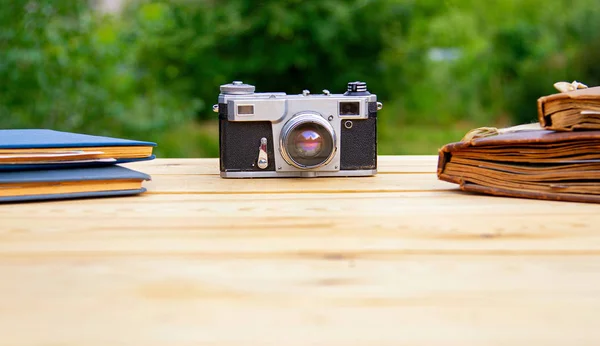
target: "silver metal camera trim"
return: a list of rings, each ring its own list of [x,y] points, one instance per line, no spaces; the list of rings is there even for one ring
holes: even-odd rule
[[[297,114],[288,121],[286,123],[281,130],[279,138],[279,150],[282,157],[287,163],[299,169],[307,170],[308,169],[316,169],[325,166],[331,162],[337,153],[337,137],[334,129],[328,121],[323,118],[320,114],[310,111],[305,111]],[[322,162],[316,165],[309,166],[307,165],[303,165],[295,161],[287,151],[286,146],[286,141],[290,133],[298,126],[307,123],[316,123],[324,127],[331,137],[333,147],[329,156]]]
[[[220,175],[223,178],[235,178],[239,179],[244,178],[250,179],[251,178],[279,178],[286,177],[290,178],[299,177],[352,177],[361,177],[374,176],[378,173],[376,168],[371,170],[341,170],[336,172],[326,171],[298,171],[294,172],[290,171],[286,172],[270,171],[237,172],[221,172]]]
[[[325,90],[322,94],[311,94],[307,91],[300,94],[288,94],[281,92],[266,92],[258,93],[248,90],[248,85],[243,84],[229,85],[219,94],[218,103],[227,105],[227,121],[243,122],[262,121],[269,121],[272,125],[273,143],[268,144],[273,146],[275,171],[229,171],[220,172],[220,176],[224,178],[317,177],[349,177],[372,176],[377,174],[377,169],[357,170],[340,170],[340,139],[339,134],[343,125],[342,122],[348,120],[359,121],[368,119],[369,113],[368,106],[370,102],[378,102],[375,94],[352,96],[341,94],[333,94]],[[298,168],[286,161],[281,152],[281,132],[283,128],[290,120],[299,115],[307,113],[315,114],[319,116],[333,128],[335,151],[328,163],[315,168]],[[343,102],[360,102],[360,115],[339,115],[339,103]],[[254,104],[254,115],[237,115],[237,109],[238,105],[250,105]],[[242,89],[237,91],[236,87]],[[256,143],[257,148],[260,143]]]

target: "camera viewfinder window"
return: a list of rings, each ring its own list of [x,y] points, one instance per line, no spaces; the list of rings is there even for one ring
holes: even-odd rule
[[[239,105],[238,108],[238,115],[253,115],[254,113],[254,106],[252,105]]]
[[[360,103],[358,102],[340,102],[339,107],[339,114],[343,116],[344,115],[356,115],[356,116],[360,115]]]

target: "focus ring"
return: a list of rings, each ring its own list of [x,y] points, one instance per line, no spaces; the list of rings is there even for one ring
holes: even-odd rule
[[[318,114],[314,113],[302,113],[289,120],[282,128],[280,136],[280,152],[283,159],[290,165],[300,169],[313,169],[327,165],[334,157],[337,149],[335,132],[331,124]],[[325,130],[326,139],[331,142],[329,155],[324,160],[312,165],[306,165],[301,163],[294,159],[294,155],[287,151],[291,134],[299,127],[306,124],[315,124]]]

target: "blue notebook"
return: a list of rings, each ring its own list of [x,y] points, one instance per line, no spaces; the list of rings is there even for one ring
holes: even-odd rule
[[[117,196],[137,195],[147,190],[142,186],[143,182],[152,179],[149,175],[117,165],[112,166],[68,169],[60,169],[14,172],[0,172],[0,202],[13,202],[36,201],[64,199]]]
[[[71,167],[105,166],[121,163],[154,159],[153,150],[157,143],[126,139],[41,129],[10,129],[8,130],[0,130],[0,171],[12,170],[61,168],[66,166]]]

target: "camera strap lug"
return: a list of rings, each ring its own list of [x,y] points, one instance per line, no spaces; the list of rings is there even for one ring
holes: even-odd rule
[[[260,169],[264,169],[268,167],[267,145],[267,139],[263,137],[260,144],[257,164]]]

